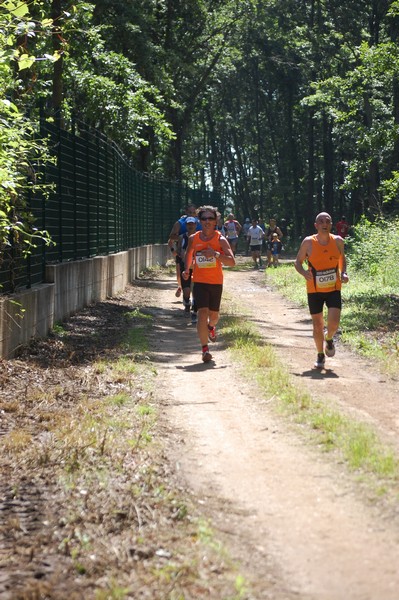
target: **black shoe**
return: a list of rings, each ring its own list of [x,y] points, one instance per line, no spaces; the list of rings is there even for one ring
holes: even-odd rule
[[[318,352],[316,361],[314,364],[314,368],[321,369],[323,369],[325,365],[325,357],[324,353],[319,353]]]
[[[325,355],[328,357],[333,357],[335,354],[335,349],[334,340],[332,339],[327,339],[326,337],[325,342]]]

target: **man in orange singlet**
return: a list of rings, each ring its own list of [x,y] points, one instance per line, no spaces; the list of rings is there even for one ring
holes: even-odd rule
[[[198,311],[197,330],[202,348],[202,359],[205,363],[213,359],[209,351],[208,340],[216,341],[216,325],[219,319],[219,313],[223,284],[223,276],[222,265],[229,266],[235,266],[235,259],[231,248],[226,238],[216,229],[218,213],[217,208],[210,206],[203,206],[198,209],[198,215],[202,229],[189,237],[185,258],[185,269],[182,275],[185,280],[189,277],[190,268],[194,268],[192,278],[194,284],[193,293]]]
[[[317,351],[317,357],[314,367],[321,369],[325,367],[325,356],[332,357],[335,353],[335,347],[333,337],[339,326],[342,303],[341,298],[341,284],[350,281],[346,272],[346,260],[344,250],[344,240],[339,236],[331,234],[332,222],[331,216],[326,211],[317,215],[315,225],[317,234],[304,238],[295,261],[295,268],[306,280],[308,296],[308,304],[313,323],[313,336]],[[324,330],[323,307],[325,303],[328,309],[327,324],[327,331],[324,337]],[[308,269],[304,269],[302,265],[306,259],[308,264]]]

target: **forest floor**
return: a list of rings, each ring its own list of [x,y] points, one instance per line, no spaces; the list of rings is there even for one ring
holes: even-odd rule
[[[90,308],[66,321],[67,342],[58,336],[29,345],[16,360],[2,362],[0,427],[3,439],[10,440],[10,431],[28,431],[35,441],[35,454],[45,446],[47,461],[35,463],[29,447],[17,453],[8,440],[0,460],[3,476],[1,487],[0,599],[120,598],[180,599],[369,600],[397,600],[399,585],[399,507],[397,494],[378,496],[367,480],[349,469],[334,453],[326,453],[312,443],[301,426],[276,412],[272,398],[267,400],[223,342],[223,332],[212,346],[213,361],[203,365],[195,328],[184,314],[181,301],[174,296],[175,284],[173,273],[161,271],[128,287],[123,295]],[[83,396],[108,395],[116,387],[115,380],[93,365],[99,356],[111,360],[125,323],[124,314],[138,309],[154,319],[148,335],[148,361],[155,374],[155,387],[149,394],[146,385],[133,393],[157,409],[157,422],[153,426],[157,451],[149,451],[132,473],[139,486],[150,459],[157,489],[174,489],[179,508],[186,502],[189,517],[176,518],[171,509],[170,496],[154,506],[154,494],[148,488],[146,501],[135,499],[133,515],[129,514],[127,493],[117,468],[105,491],[93,481],[91,493],[74,479],[73,484],[60,486],[59,466],[67,461],[58,444],[56,453],[42,424],[50,421],[52,411],[73,412]],[[336,357],[328,359],[325,372],[312,369],[315,355],[308,312],[287,301],[268,284],[263,271],[225,270],[225,294],[242,307],[242,318],[250,321],[275,351],[296,385],[355,420],[371,425],[386,443],[399,452],[399,382],[380,372],[372,362],[357,357],[338,342]],[[34,403],[33,389],[52,396],[43,415]],[[120,489],[119,499],[111,499],[110,489]],[[85,552],[82,530],[92,546]],[[121,582],[111,586],[109,572]],[[99,535],[106,541],[106,547],[99,547]],[[132,522],[142,535],[132,534]]]

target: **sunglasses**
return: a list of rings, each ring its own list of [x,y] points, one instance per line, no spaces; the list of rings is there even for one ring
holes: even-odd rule
[[[204,221],[214,221],[217,219],[214,217],[201,217],[201,219],[199,220]]]

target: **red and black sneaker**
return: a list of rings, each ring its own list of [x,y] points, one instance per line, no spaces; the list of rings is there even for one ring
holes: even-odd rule
[[[202,346],[202,358],[203,362],[208,362],[212,360],[212,355],[210,354],[209,349],[207,345],[203,345],[205,346]]]
[[[208,337],[210,341],[215,342],[216,340],[216,328],[217,327],[208,325]]]
[[[212,360],[212,356],[208,349],[207,351],[202,352],[202,361],[204,362],[208,362]]]

